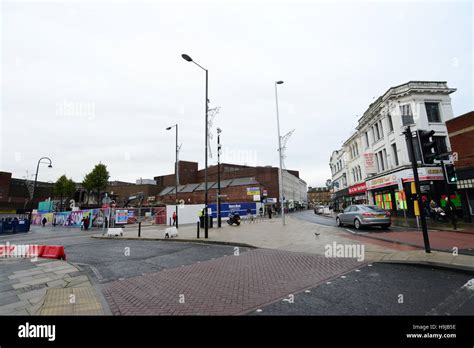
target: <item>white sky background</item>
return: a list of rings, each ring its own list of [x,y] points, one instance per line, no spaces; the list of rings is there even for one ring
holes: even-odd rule
[[[13,172],[13,177],[22,177],[35,171],[37,160],[43,156],[52,157],[54,169],[41,166],[39,181],[55,180],[64,173],[78,181],[100,161],[108,166],[112,180],[133,181],[173,172],[175,133],[164,128],[178,122],[182,160],[198,161],[201,169],[204,164],[204,71],[179,57],[185,52],[209,71],[209,94],[211,108],[220,105],[221,111],[213,123],[221,128],[225,162],[254,165],[278,165],[274,80],[285,80],[279,87],[281,134],[296,129],[287,145],[286,168],[300,170],[300,176],[311,186],[323,185],[330,176],[329,157],[352,134],[357,119],[374,99],[391,87],[412,80],[438,80],[458,89],[452,96],[453,114],[458,115],[473,110],[473,6],[471,1],[453,2],[291,2],[192,3],[180,2],[68,2],[3,2],[1,8],[1,65],[0,170]],[[68,115],[57,105],[71,101],[77,108]],[[208,163],[216,163],[216,135],[212,141],[214,157]]]

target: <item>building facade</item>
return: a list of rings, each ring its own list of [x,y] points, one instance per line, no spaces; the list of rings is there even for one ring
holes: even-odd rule
[[[463,216],[467,222],[474,222],[474,111],[470,112],[447,121],[446,124],[449,134],[449,138],[453,153],[458,154],[454,156],[454,162],[457,177],[456,188],[461,200],[463,212]]]
[[[408,125],[413,130],[435,130],[433,140],[437,145],[439,153],[447,153],[451,151],[446,122],[453,118],[450,94],[456,90],[448,87],[446,82],[420,81],[411,81],[391,88],[373,102],[359,119],[354,134],[344,142],[342,149],[337,151],[337,157],[345,158],[345,173],[347,180],[347,192],[335,191],[335,203],[344,202],[346,206],[355,203],[375,204],[390,211],[396,215],[413,214],[413,203],[410,197],[410,183],[414,180],[409,158],[407,142],[403,133]],[[440,203],[445,190],[443,170],[438,160],[434,165],[422,165],[418,170],[421,182],[421,190],[425,200],[434,199]],[[333,171],[333,182],[340,182],[343,174],[339,171]],[[331,160],[331,167],[334,165],[334,151]],[[444,157],[445,164],[450,162],[449,157]],[[415,138],[415,147],[419,152],[419,148]]]
[[[255,201],[254,189],[258,188],[260,198],[265,199],[272,204],[279,202],[279,187],[278,168],[269,166],[250,166],[222,163],[220,167],[221,190],[222,202],[238,202]],[[205,202],[205,169],[198,170],[198,163],[185,161],[178,161],[178,168],[179,177],[178,198],[186,203],[199,204]],[[283,194],[288,204],[306,204],[307,196],[307,183],[299,177],[299,172],[294,170],[283,170]],[[164,186],[157,197],[162,203],[173,204],[175,200],[175,174],[161,175],[154,178],[157,183]],[[214,202],[217,198],[218,165],[208,167],[207,171],[208,185],[208,202]]]
[[[322,205],[329,205],[331,201],[331,193],[329,188],[327,187],[309,187],[307,194],[308,199],[307,197],[309,203],[313,204]]]

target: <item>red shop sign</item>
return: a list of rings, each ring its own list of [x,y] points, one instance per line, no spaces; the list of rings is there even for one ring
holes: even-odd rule
[[[363,184],[359,184],[349,187],[349,194],[352,194],[365,193],[367,189],[366,187],[366,183],[361,183]]]

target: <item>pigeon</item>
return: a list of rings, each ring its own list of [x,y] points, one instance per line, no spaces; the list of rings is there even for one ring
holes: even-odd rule
[[[321,233],[316,232],[314,233],[317,238],[320,234]]]

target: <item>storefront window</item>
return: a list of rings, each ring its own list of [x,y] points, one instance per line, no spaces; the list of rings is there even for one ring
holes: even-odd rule
[[[383,209],[387,210],[391,210],[393,209],[392,204],[391,194],[389,193],[384,193],[382,194],[376,194],[375,197],[376,205]]]
[[[459,209],[462,207],[461,204],[461,200],[459,195],[457,194],[455,195],[450,195],[450,199],[453,204],[455,208]],[[447,204],[447,197],[446,195],[442,195],[440,204],[442,208],[445,208]]]
[[[395,194],[397,206],[397,210],[407,210],[407,208],[406,195],[404,191],[396,191]]]

